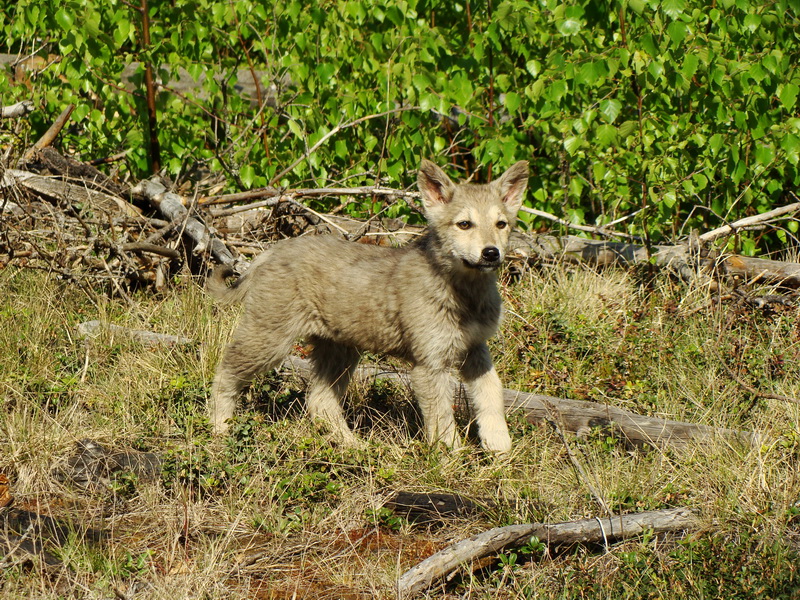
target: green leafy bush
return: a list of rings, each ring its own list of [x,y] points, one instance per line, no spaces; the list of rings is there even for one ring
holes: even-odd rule
[[[148,166],[142,62],[151,62],[166,87],[158,95],[158,132],[164,168],[174,177],[186,177],[200,167],[226,173],[230,189],[278,185],[368,184],[378,181],[397,186],[411,185],[420,156],[446,157],[456,169],[484,180],[522,157],[532,161],[531,203],[577,223],[607,223],[626,216],[629,231],[656,240],[687,233],[690,227],[708,227],[787,202],[800,181],[799,57],[797,0],[694,2],[687,0],[627,0],[605,3],[513,0],[477,2],[326,0],[314,3],[205,0],[152,1],[150,11],[151,45],[141,44],[141,14],[120,0],[24,0],[5,7],[9,18],[2,27],[4,52],[61,57],[34,78],[36,101],[47,110],[34,115],[33,128],[41,131],[68,102],[78,106],[63,143],[87,158],[128,150],[127,166],[134,178],[146,175]],[[237,72],[264,71],[273,85],[252,102],[235,91]],[[169,93],[170,81],[191,78],[200,83],[195,93]],[[352,208],[361,215],[384,208],[369,201]],[[794,221],[771,242],[786,242],[797,227]],[[27,87],[17,85],[6,96],[14,99],[30,95]],[[0,73],[0,89],[10,90],[11,73]],[[754,252],[755,238],[742,237],[744,251]],[[125,88],[122,73],[130,64],[133,84]],[[397,205],[394,214],[408,213],[407,206]]]

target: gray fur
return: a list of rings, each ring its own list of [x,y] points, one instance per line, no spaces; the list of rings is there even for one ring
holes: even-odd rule
[[[340,403],[362,351],[393,355],[411,363],[411,381],[422,413],[428,441],[459,445],[452,405],[451,369],[458,369],[466,388],[483,447],[494,452],[506,452],[512,447],[504,415],[501,383],[494,368],[486,342],[498,329],[502,308],[494,271],[502,264],[509,237],[527,185],[528,163],[520,160],[492,184],[454,184],[438,166],[424,159],[417,179],[430,229],[417,241],[399,249],[353,243],[326,236],[296,238],[278,242],[254,260],[247,272],[229,288],[225,283],[226,269],[213,274],[207,289],[222,302],[244,302],[244,311],[215,375],[210,408],[214,431],[225,432],[239,394],[257,374],[276,368],[289,353],[296,339],[311,341],[313,371],[307,401],[310,416],[327,424],[334,434],[347,443],[356,441],[344,418]]]

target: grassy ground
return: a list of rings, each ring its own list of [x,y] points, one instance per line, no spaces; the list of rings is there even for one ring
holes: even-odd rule
[[[0,572],[2,598],[112,598],[390,598],[397,575],[440,547],[489,527],[519,522],[568,520],[603,514],[589,484],[616,513],[686,505],[699,513],[702,527],[685,537],[645,537],[604,548],[573,547],[544,550],[536,544],[498,557],[428,593],[433,598],[798,598],[800,409],[796,404],[754,396],[732,378],[729,371],[762,392],[800,397],[800,335],[795,308],[769,314],[728,304],[714,305],[703,291],[619,272],[565,271],[533,272],[504,287],[508,313],[493,349],[506,386],[576,399],[591,399],[643,413],[716,426],[758,430],[765,434],[761,447],[733,447],[721,442],[680,451],[631,450],[597,432],[583,440],[568,440],[591,482],[576,477],[562,440],[547,428],[510,416],[515,448],[507,457],[486,457],[474,444],[455,454],[421,444],[406,391],[381,385],[353,391],[352,414],[368,444],[356,451],[332,446],[302,415],[302,385],[290,377],[267,376],[253,388],[228,439],[212,441],[204,410],[213,369],[237,311],[213,306],[192,280],[179,280],[163,298],[141,293],[135,304],[88,296],[41,273],[10,269],[0,272],[0,472],[9,476],[16,507],[52,515],[69,524],[71,536],[48,549],[60,562],[51,566],[7,557]],[[131,448],[165,454],[165,467],[156,482],[125,475],[92,491],[55,480],[53,470],[87,437],[114,449]],[[382,507],[396,490],[456,492],[485,504],[481,515],[434,526],[413,524]],[[148,347],[109,331],[86,343],[76,335],[76,325],[89,319],[193,338],[197,343],[173,347]],[[85,534],[88,527],[105,529],[109,537],[96,544]]]

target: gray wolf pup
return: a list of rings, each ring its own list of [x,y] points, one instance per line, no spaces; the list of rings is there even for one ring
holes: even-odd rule
[[[459,442],[452,404],[451,368],[457,369],[463,381],[483,448],[491,452],[506,452],[512,447],[505,418],[501,383],[492,362],[486,341],[497,331],[501,315],[501,298],[497,288],[495,270],[502,264],[510,234],[527,185],[529,164],[523,160],[510,167],[500,178],[488,184],[455,183],[436,165],[424,159],[418,173],[418,184],[429,228],[418,240],[398,249],[347,242],[330,236],[302,237],[278,242],[254,260],[246,273],[228,288],[225,282],[231,268],[217,268],[207,284],[210,294],[225,302],[244,302],[243,314],[215,374],[210,403],[211,420],[216,433],[224,433],[240,393],[258,373],[276,368],[288,354],[299,337],[311,343],[312,374],[306,403],[311,417],[324,423],[341,442],[356,443],[340,404],[362,351],[389,354],[411,363],[410,378],[423,418],[428,442],[457,447]]]

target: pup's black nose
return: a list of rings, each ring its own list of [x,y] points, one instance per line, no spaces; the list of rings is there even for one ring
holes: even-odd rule
[[[500,251],[495,247],[490,247],[483,248],[481,255],[482,259],[487,262],[495,262],[499,260],[500,256]]]

